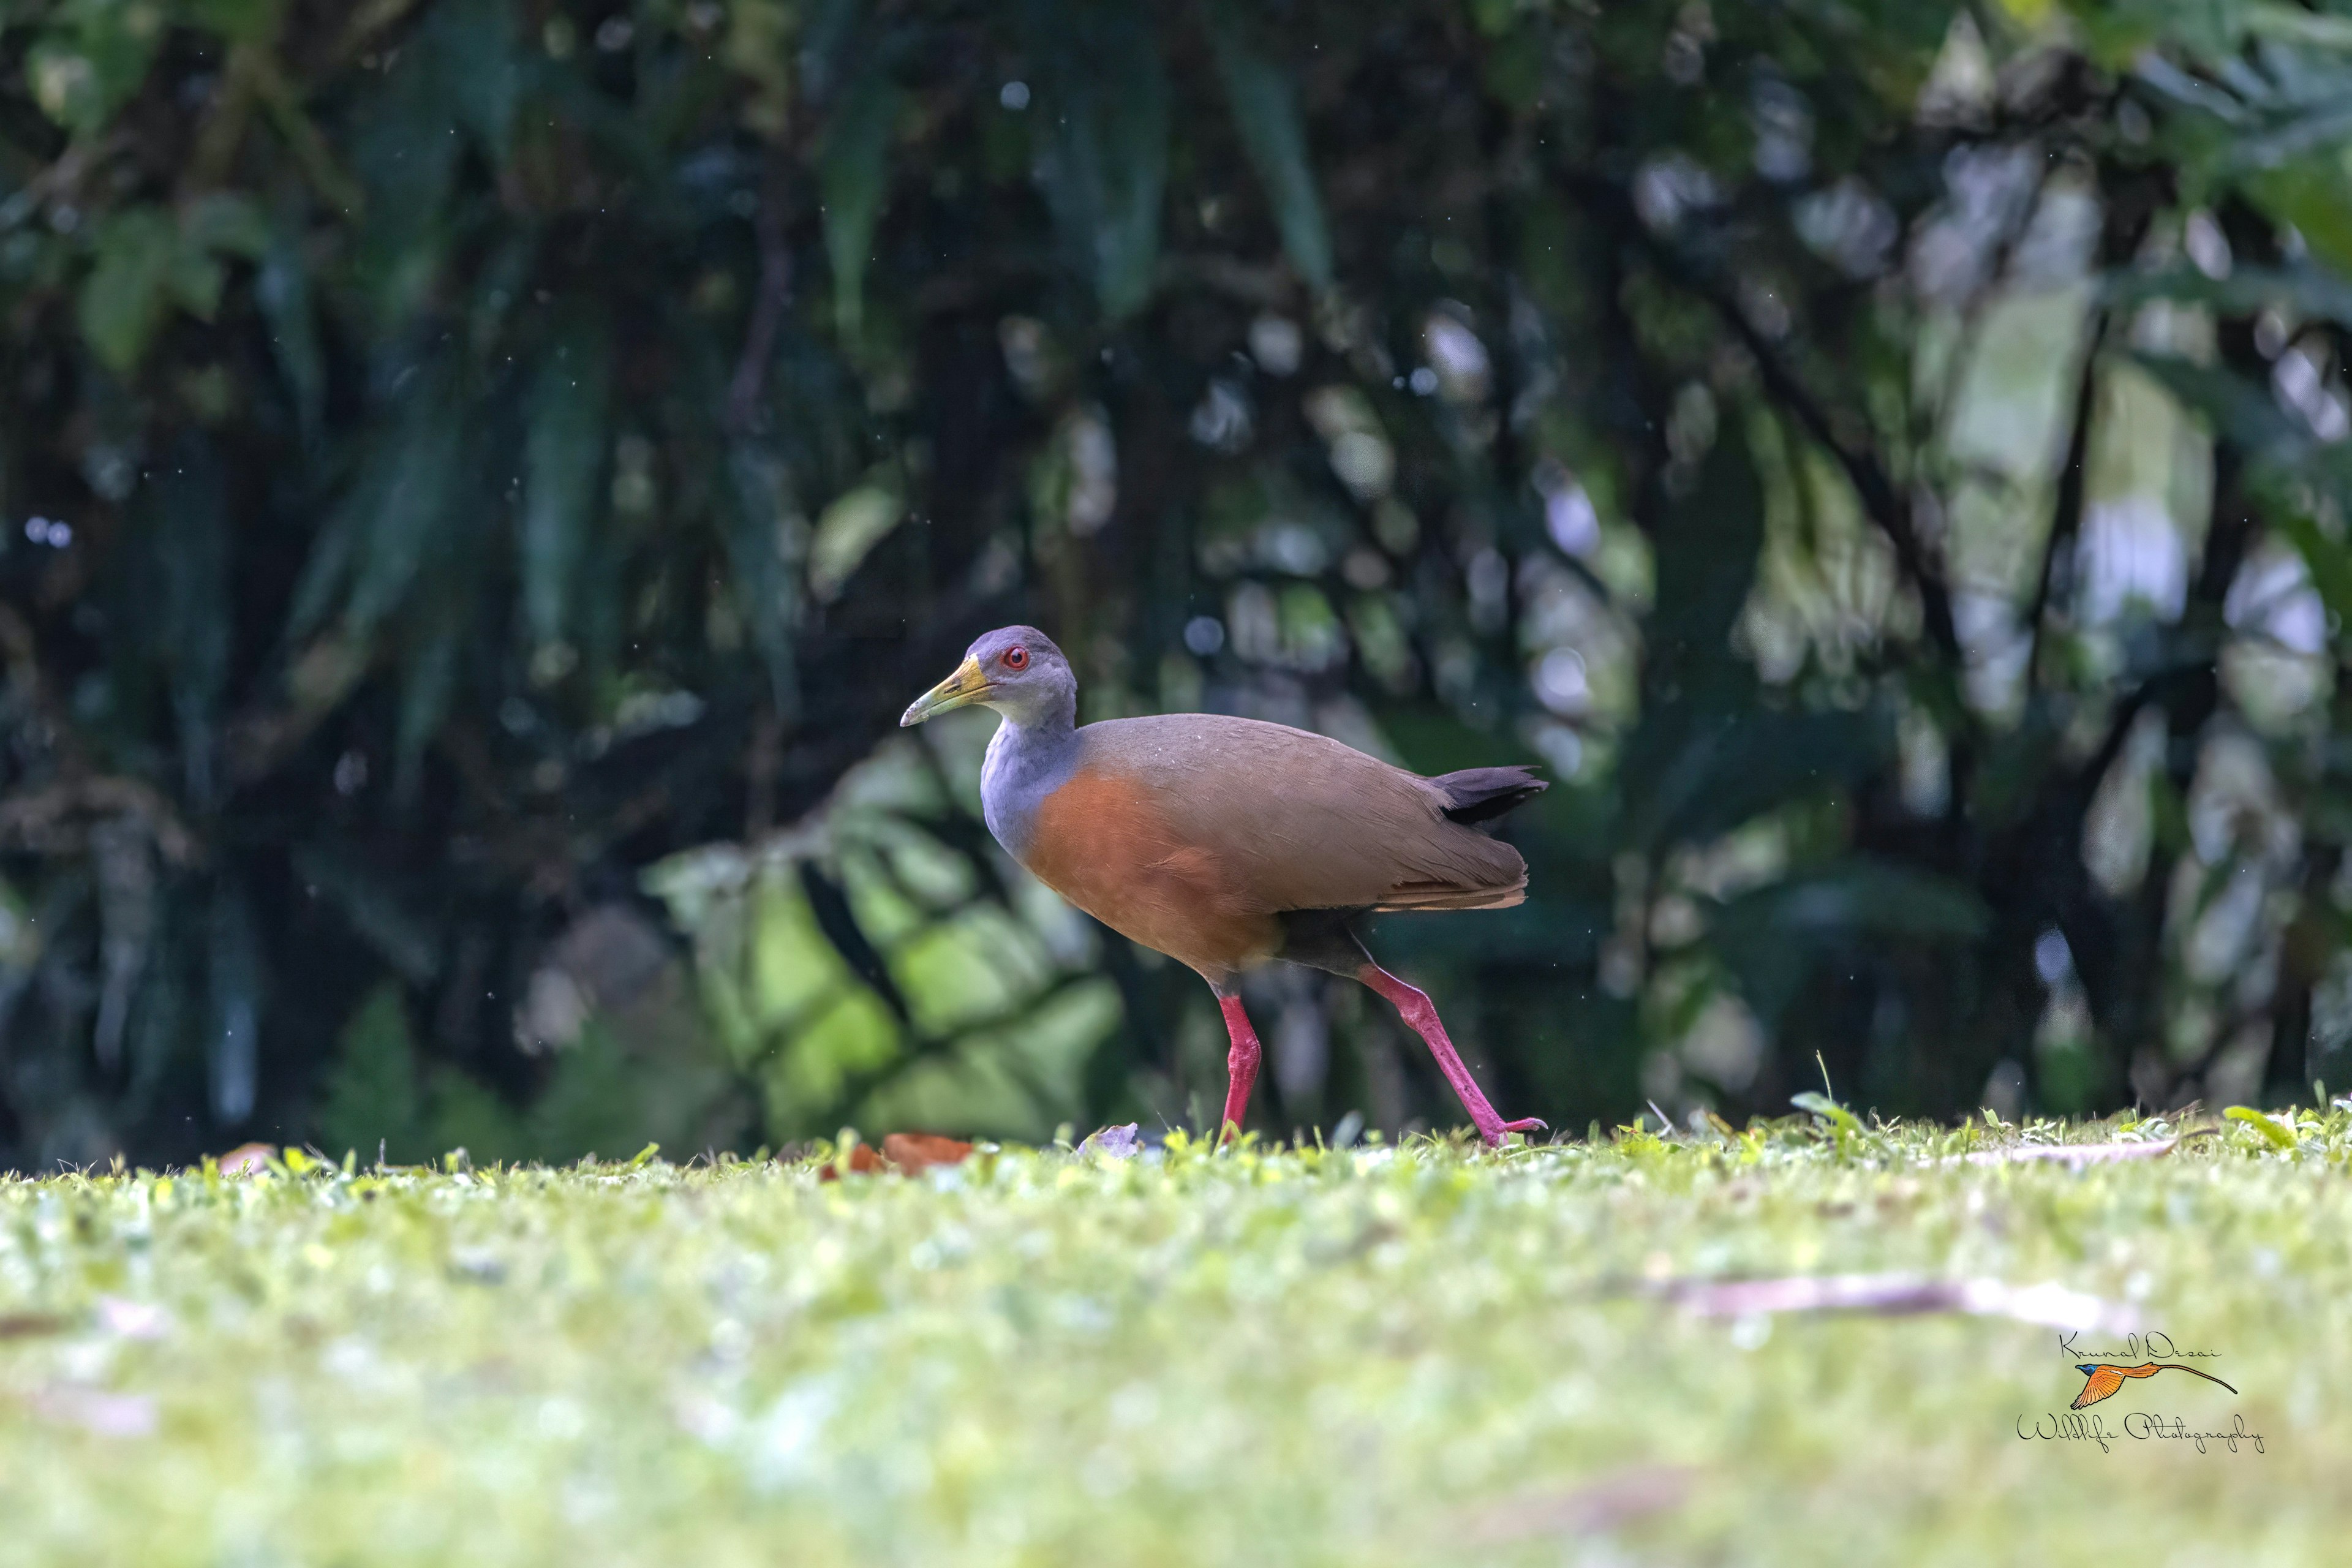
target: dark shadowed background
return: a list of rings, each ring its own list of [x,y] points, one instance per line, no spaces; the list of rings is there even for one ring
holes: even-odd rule
[[[1435,996],[1496,1100],[1555,1124],[1780,1110],[1808,1088],[1894,1115],[2294,1097],[2352,1076],[2352,695],[2342,690],[2352,242],[2352,11],[2326,5],[1435,0],[1220,4],[448,0],[0,0],[0,1166],[186,1158],[255,1136],[410,1160],[460,1145],[480,1159],[749,1147],[902,1124],[1016,1137],[1213,1111],[1224,1044],[1204,986],[1062,909],[994,851],[975,811],[984,713],[901,736],[894,718],[989,626],[1034,620],[1074,656],[1087,716],[1207,707],[1317,728],[1424,771],[1533,760],[1559,784],[1509,828],[1534,869],[1523,909],[1381,921],[1375,946]],[[1270,1046],[1265,1130],[1449,1124],[1454,1109],[1414,1041],[1356,989],[1273,973],[1248,992]]]

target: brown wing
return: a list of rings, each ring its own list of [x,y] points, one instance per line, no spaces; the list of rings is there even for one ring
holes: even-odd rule
[[[1433,783],[1320,735],[1270,723],[1213,715],[1173,715],[1102,722],[1083,728],[1085,768],[1134,778],[1149,794],[1172,838],[1213,859],[1223,881],[1253,908],[1270,912],[1311,909],[1439,910],[1507,907],[1523,900],[1528,872],[1517,851],[1443,815],[1451,799]]]

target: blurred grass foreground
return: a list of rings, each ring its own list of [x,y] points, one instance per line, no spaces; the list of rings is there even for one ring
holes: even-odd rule
[[[1815,1118],[1483,1154],[1440,1143],[1294,1149],[993,1150],[919,1174],[817,1179],[817,1160],[353,1170],[299,1154],[248,1174],[117,1173],[0,1182],[0,1556],[12,1564],[1094,1564],[1531,1563],[2339,1563],[2352,1506],[2339,1482],[2351,1460],[2352,1110],[1937,1131],[1863,1122],[1823,1100]],[[2082,1362],[2189,1363],[2235,1388],[2167,1371],[2074,1416]]]

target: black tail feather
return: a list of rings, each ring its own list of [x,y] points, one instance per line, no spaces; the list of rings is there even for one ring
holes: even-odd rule
[[[1450,820],[1465,825],[1480,823],[1500,816],[1548,788],[1548,782],[1536,776],[1529,767],[1514,765],[1469,769],[1437,776],[1431,781],[1444,790],[1452,804],[1443,811]]]

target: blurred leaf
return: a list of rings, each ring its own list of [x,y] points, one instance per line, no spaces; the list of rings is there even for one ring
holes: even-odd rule
[[[231,1127],[243,1125],[254,1113],[258,1084],[258,1037],[263,1007],[263,952],[249,905],[234,885],[224,882],[214,891],[209,914],[207,1064],[213,1111],[219,1123]]]
[[[343,914],[356,931],[394,972],[413,984],[425,984],[436,977],[440,968],[440,939],[433,921],[407,907],[406,900],[383,878],[345,851],[328,846],[314,844],[298,847],[291,855],[293,869],[310,889]]]
[[[326,1152],[349,1151],[371,1163],[381,1154],[394,1163],[413,1162],[429,1154],[416,1055],[399,987],[387,984],[373,990],[355,1011],[341,1031],[319,1112],[320,1131]]]
[[[1656,607],[1644,631],[1643,707],[1619,768],[1627,805],[1622,833],[1629,843],[1654,847],[1683,841],[1706,842],[1761,814],[1823,793],[1866,773],[1887,754],[1890,741],[1883,719],[1870,712],[1785,710],[1760,703],[1753,668],[1733,645],[1732,633],[1754,589],[1763,539],[1763,498],[1741,429],[1727,423],[1693,485],[1658,530]]]
[[[416,41],[386,62],[380,78],[366,88],[350,107],[349,163],[366,194],[367,243],[377,314],[387,321],[399,319],[399,253],[429,240],[432,228],[441,220],[464,146],[458,134],[461,118],[455,78],[445,51],[448,27],[436,6],[434,24],[421,30]]]
[[[224,252],[249,260],[258,260],[268,250],[271,240],[268,226],[252,199],[239,193],[210,192],[199,195],[184,209],[180,226],[184,245],[206,253]]]
[[[2340,168],[2333,168],[2320,159],[2301,159],[2279,167],[2268,168],[2242,176],[2239,183],[2257,204],[2282,223],[2291,224],[2302,234],[2315,255],[2337,269],[2352,269],[2352,185]]]
[[[2312,103],[2281,103],[2282,111],[2258,131],[2231,142],[2225,165],[2242,171],[2277,169],[2315,153],[2329,151],[2352,137],[2352,100],[2347,100],[2343,88],[2352,85],[2352,78],[2340,78],[2338,90]]]
[[[299,234],[289,225],[274,233],[256,276],[255,299],[268,326],[270,352],[289,387],[305,435],[316,434],[323,415],[326,386],[325,361],[317,329],[309,267],[300,248]]]
[[[100,929],[99,949],[100,973],[96,1018],[91,1032],[91,1050],[100,1066],[111,1073],[119,1065],[132,998],[153,952],[161,910],[154,844],[136,818],[123,816],[102,822],[89,832],[89,853],[96,877]]]
[[[0,996],[13,992],[19,978],[30,973],[42,950],[41,930],[19,890],[5,879],[0,879]],[[5,1020],[5,1010],[0,1010],[0,1020]]]
[[[286,0],[184,0],[189,18],[197,26],[235,42],[265,46],[276,40]]]
[[[427,11],[425,29],[436,51],[436,68],[447,78],[458,119],[477,138],[494,163],[503,164],[509,153],[514,124],[524,84],[524,68],[518,48],[514,13],[503,0],[446,0]]]
[[[1866,1125],[1852,1111],[1822,1093],[1807,1091],[1792,1095],[1790,1101],[1797,1107],[1822,1118],[1843,1134],[1867,1135]]]
[[[446,531],[452,527],[466,442],[465,406],[446,367],[436,364],[405,371],[383,436],[371,447],[361,477],[322,529],[296,591],[291,628],[296,638],[306,637],[340,605],[352,632],[367,633],[399,606]]]
[[[215,318],[226,273],[219,260],[210,253],[184,245],[171,252],[165,282],[172,299],[197,319],[209,322]]]
[[[168,466],[132,504],[141,556],[147,568],[130,579],[140,603],[123,608],[147,629],[149,652],[168,674],[190,798],[203,810],[212,807],[216,786],[215,724],[230,680],[234,585],[225,474],[210,442],[191,432],[176,443]]]
[[[793,31],[802,22],[801,7],[782,0],[739,0],[730,9],[721,57],[729,67],[756,85],[756,98],[745,116],[746,122],[765,136],[780,136],[787,128],[793,98]],[[822,58],[822,51],[812,45],[811,52]]]
[[[2236,267],[2218,280],[2189,266],[2175,266],[2154,271],[2127,271],[2112,274],[2101,284],[2104,297],[2118,305],[2127,307],[2153,300],[2168,300],[2202,304],[2224,314],[2251,315],[2268,306],[2283,307],[2301,319],[2331,321],[2352,326],[2352,281],[2315,264],[2284,268]]]
[[[219,252],[256,258],[267,248],[267,232],[248,200],[217,192],[192,202],[176,218],[162,206],[136,205],[109,216],[100,226],[94,241],[95,263],[80,291],[77,314],[86,340],[108,368],[125,374],[137,365],[163,321],[167,304],[175,302],[200,319],[209,321],[216,311],[226,277]]]
[[[1826,953],[1871,942],[1973,942],[1986,931],[1990,914],[1977,893],[1966,885],[1906,865],[1857,856],[1797,874],[1725,900],[1708,915],[1706,942],[1730,970],[1753,1011],[1769,1026],[1775,1024]]]
[[[418,782],[418,764],[422,755],[450,710],[456,690],[466,627],[465,605],[445,601],[418,616],[402,663],[402,681],[396,736],[395,792],[403,801],[413,799]]]
[[[798,714],[799,698],[791,639],[799,614],[798,558],[804,548],[798,538],[806,526],[793,510],[789,472],[772,452],[747,442],[738,442],[730,449],[726,543],[735,579],[737,599],[751,628],[753,641],[768,668],[773,700],[787,722]]]
[[[169,12],[158,0],[66,0],[50,12],[48,27],[26,53],[25,75],[44,114],[81,138],[96,135],[144,81],[166,34]]]
[[[1265,189],[1286,254],[1305,279],[1317,289],[1328,289],[1332,280],[1331,248],[1294,90],[1282,69],[1252,49],[1245,39],[1244,16],[1231,4],[1216,4],[1207,12],[1219,72],[1243,142]]]
[[[887,196],[889,144],[904,98],[877,58],[845,96],[828,123],[819,163],[826,247],[834,279],[836,323],[845,341],[856,342],[862,324],[864,274],[871,255],[872,239]]]
[[[2228,1108],[2224,1112],[2225,1118],[2243,1123],[2258,1132],[2272,1147],[2282,1150],[2291,1150],[2296,1147],[2297,1140],[2294,1134],[2272,1117],[2254,1108],[2241,1105]]]
[[[1655,846],[1682,842],[1706,842],[1759,816],[1797,801],[1819,797],[1867,773],[1887,755],[1892,740],[1883,721],[1873,714],[1833,711],[1811,713],[1726,707],[1715,710],[1669,709],[1646,714],[1625,751],[1622,765],[1628,807],[1624,834],[1629,843]]]
[[[1171,89],[1146,14],[1110,0],[1026,0],[1023,12],[1027,46],[1040,67],[1037,111],[1046,123],[1038,142],[1037,174],[1066,247],[1093,284],[1103,312],[1114,321],[1132,314],[1148,300],[1158,254],[1171,118]]]
[[[2172,354],[2136,353],[2133,359],[2184,404],[2210,418],[2219,436],[2255,456],[2292,454],[2312,444],[2306,433],[2298,430],[2277,404],[2269,388],[2224,369],[2201,365]]]
[[[178,253],[175,227],[163,208],[134,206],[108,216],[98,230],[95,243],[96,264],[80,289],[77,315],[84,337],[102,363],[118,374],[127,374],[139,363],[163,318],[166,290]]]
[[[1818,870],[1801,874],[1727,901],[1717,923],[1718,931],[1737,922],[1768,925],[1781,935],[1844,939],[1863,934],[1931,939],[1972,939],[1985,931],[1989,914],[1978,895],[1968,885],[1899,863],[1857,857]]]
[[[2336,616],[2338,628],[2352,627],[2352,546],[2323,531],[2316,521],[2297,506],[2280,504],[2268,508],[2269,521],[2294,546],[2310,570],[2313,584],[2329,611]]]
[[[895,490],[883,484],[868,483],[849,490],[830,504],[819,519],[810,553],[808,578],[811,594],[821,602],[835,598],[871,549],[893,530],[906,512],[904,503]]]
[[[606,425],[611,377],[611,336],[603,322],[584,316],[567,324],[552,343],[532,384],[527,413],[525,485],[521,526],[521,566],[526,615],[531,636],[541,647],[562,642],[571,634],[571,604],[596,513],[606,456]]]
[[[2321,440],[2306,424],[2287,413],[2269,387],[2226,370],[2199,365],[2175,356],[2140,353],[2135,359],[2179,399],[2210,421],[2217,437],[2240,447],[2252,469],[2248,484],[2265,518],[2294,544],[2311,568],[2316,587],[2333,610],[2352,588],[2346,579],[2352,570],[2343,545],[2320,530],[2306,510],[2303,495],[2313,488],[2325,494],[2342,494],[2352,485],[2352,443]]]
[[[1696,485],[1670,509],[1656,542],[1655,609],[1646,637],[1651,645],[1645,679],[1668,685],[1685,698],[1716,690],[1728,682],[1745,691],[1748,666],[1731,648],[1731,633],[1752,592],[1764,538],[1763,494],[1742,427],[1727,419],[1704,459]]]

